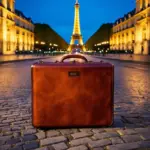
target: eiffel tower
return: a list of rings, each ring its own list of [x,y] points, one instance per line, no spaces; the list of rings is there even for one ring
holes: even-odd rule
[[[75,7],[75,11],[74,24],[73,33],[71,37],[71,41],[69,47],[68,46],[68,51],[72,51],[74,49],[81,49],[82,51],[86,51],[85,47],[83,43],[82,34],[81,36],[80,22],[80,18],[79,14],[80,16],[79,10],[80,6],[78,0],[76,0]],[[75,44],[76,41],[78,41],[78,44]]]

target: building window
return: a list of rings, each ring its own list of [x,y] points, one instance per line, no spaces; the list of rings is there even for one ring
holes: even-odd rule
[[[7,44],[7,51],[10,51],[10,41],[8,41]]]
[[[146,40],[146,33],[143,33],[143,40]]]
[[[146,4],[145,6],[145,0],[142,0],[142,8],[146,9],[145,8]]]
[[[143,40],[146,40],[146,28],[143,28],[143,31],[142,36]]]
[[[19,30],[18,31],[17,29],[16,34],[19,34]]]
[[[136,42],[135,41],[134,36],[134,32],[132,32],[132,43]]]
[[[19,50],[19,37],[17,35],[17,39],[16,50]]]
[[[23,41],[23,50],[25,50],[25,46]]]
[[[10,10],[11,12],[10,5],[10,0],[7,0],[7,6],[8,10]]]

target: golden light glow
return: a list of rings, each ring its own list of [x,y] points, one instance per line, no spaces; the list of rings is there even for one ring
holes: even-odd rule
[[[39,44],[39,42],[37,41],[34,43]]]
[[[86,49],[83,43],[83,39],[81,34],[80,23],[80,16],[79,9],[80,7],[78,1],[76,1],[75,6],[75,13],[74,20],[73,35],[72,33],[70,44],[68,48],[68,51],[71,51],[75,48],[79,46],[81,46],[78,48],[80,48],[84,51],[86,51]],[[77,40],[79,44],[80,45],[75,45],[75,41]]]
[[[56,44],[52,44],[57,47],[59,45]]]
[[[109,44],[109,41],[103,41],[103,42],[96,44],[95,45],[95,46],[99,46],[107,44]]]
[[[34,25],[29,21],[19,16],[16,15],[18,14],[12,13],[15,10],[14,5],[15,5],[14,0],[8,0],[8,4],[6,0],[2,0],[1,2],[4,7],[1,7],[0,5],[1,12],[3,15],[0,19],[0,26],[1,30],[0,35],[1,43],[3,44],[0,44],[0,53],[5,54],[15,54],[15,51],[18,50],[22,51],[23,50],[29,50],[29,51],[34,49]],[[9,5],[10,10],[7,9],[7,5]],[[29,28],[22,28],[22,26],[27,27]]]
[[[144,4],[143,1],[138,0],[136,4],[136,12],[134,15],[128,14],[128,18],[125,19],[125,18],[121,20],[121,22],[118,20],[116,24],[113,27],[113,33],[111,37],[110,38],[110,49],[115,50],[134,50],[134,53],[137,54],[141,54],[148,55],[150,52],[150,18],[149,20],[150,14],[150,7],[146,7],[149,5],[150,5],[150,1],[146,0],[144,0],[145,2]]]
[[[46,43],[45,42],[41,42],[41,45],[45,45]]]

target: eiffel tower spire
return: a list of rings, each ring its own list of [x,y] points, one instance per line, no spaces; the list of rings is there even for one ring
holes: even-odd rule
[[[80,6],[78,0],[76,0],[75,7],[75,11],[74,22],[73,33],[71,37],[71,41],[69,47],[68,46],[68,51],[71,51],[75,48],[79,48],[83,50],[84,51],[85,51],[85,47],[83,43],[82,34],[81,36],[80,21],[80,15],[79,10]],[[78,41],[79,45],[78,43],[76,46],[75,41]]]
[[[76,0],[76,4],[80,3],[78,1],[78,0]]]

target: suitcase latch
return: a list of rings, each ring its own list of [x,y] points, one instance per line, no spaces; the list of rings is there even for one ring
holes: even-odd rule
[[[68,73],[69,77],[76,77],[80,76],[80,72],[78,71],[71,71],[69,72]]]

